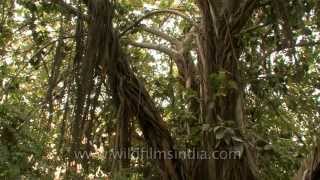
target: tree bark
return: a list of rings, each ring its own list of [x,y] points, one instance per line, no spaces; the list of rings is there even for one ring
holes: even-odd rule
[[[203,114],[203,123],[209,124],[214,127],[221,123],[232,121],[240,131],[235,131],[237,137],[244,139],[241,130],[243,127],[243,102],[242,102],[240,78],[238,66],[239,59],[242,51],[239,35],[250,16],[253,12],[255,5],[255,0],[200,0],[198,1],[202,14],[202,28],[198,38],[201,75],[201,99],[203,99],[201,107]],[[241,159],[215,160],[202,161],[201,169],[197,173],[205,179],[246,180],[257,179],[256,174],[253,156],[246,143],[242,143],[245,150]],[[208,151],[216,150],[221,151],[230,151],[234,143],[228,145],[225,143],[218,144],[218,140],[215,138],[215,134],[210,132],[203,132],[203,146]],[[223,95],[219,95],[221,84],[217,85],[214,78],[220,74],[224,74],[223,82],[231,82],[234,84],[231,88],[227,86],[223,88]],[[211,85],[216,83],[216,86]]]
[[[311,154],[310,154],[308,158],[302,162],[300,168],[292,179],[293,180],[316,180],[320,179],[320,144],[318,141],[318,143]]]

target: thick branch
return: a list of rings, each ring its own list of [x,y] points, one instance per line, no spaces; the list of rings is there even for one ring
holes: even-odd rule
[[[156,29],[147,27],[147,26],[142,25],[137,28],[140,29],[149,33],[160,37],[169,42],[173,44],[175,44],[179,41],[176,38],[172,37],[165,33]]]
[[[171,57],[175,57],[177,54],[178,53],[174,50],[172,50],[168,48],[164,47],[160,45],[148,43],[143,42],[141,43],[129,41],[128,43],[127,41],[127,44],[137,47],[143,48],[156,50],[166,54],[170,56]]]

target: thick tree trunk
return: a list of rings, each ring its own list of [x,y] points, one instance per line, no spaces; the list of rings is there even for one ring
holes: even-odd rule
[[[88,46],[91,54],[98,59],[96,66],[102,66],[102,76],[105,72],[114,96],[115,104],[125,115],[121,121],[126,121],[133,116],[137,116],[144,136],[149,146],[155,150],[167,152],[174,152],[173,143],[169,132],[154,104],[143,85],[136,77],[130,68],[126,58],[121,51],[119,43],[118,36],[114,31],[112,24],[113,6],[108,0],[93,0],[89,2],[89,15],[92,19],[89,23]],[[183,167],[177,159],[171,159],[162,157],[158,159],[162,174],[163,179],[185,179],[183,173]]]
[[[254,0],[203,0],[199,0],[199,6],[202,12],[202,30],[201,34],[198,38],[200,58],[201,80],[201,96],[203,100],[201,108],[203,112],[203,122],[212,126],[216,126],[220,123],[231,121],[235,123],[235,135],[243,140],[241,130],[243,126],[243,106],[241,92],[242,92],[240,82],[238,64],[242,49],[239,39],[240,33],[253,10],[255,5]],[[242,143],[245,151],[240,159],[214,160],[202,161],[202,169],[197,173],[203,176],[203,179],[244,180],[256,179],[255,167],[251,153],[246,143]],[[214,133],[205,132],[203,135],[203,145],[206,150],[210,151],[215,150],[224,151],[228,151],[235,145],[232,141],[230,144],[222,143],[218,145],[218,141],[215,137]],[[223,84],[215,82],[219,79],[217,77],[223,77]],[[227,84],[233,84],[231,87]]]

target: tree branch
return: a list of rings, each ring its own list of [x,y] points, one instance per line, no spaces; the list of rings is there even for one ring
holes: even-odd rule
[[[155,10],[148,13],[139,18],[137,21],[130,25],[126,28],[125,29],[121,34],[120,32],[120,37],[121,37],[130,31],[135,27],[139,25],[143,20],[151,17],[155,15],[167,13],[173,14],[181,17],[185,19],[190,23],[194,25],[196,25],[196,24],[191,18],[179,11],[170,9],[165,9],[163,10]]]
[[[129,44],[127,45],[133,45],[131,46],[143,48],[156,50],[166,54],[170,56],[171,57],[175,57],[177,54],[178,53],[174,50],[168,49],[170,48],[163,47],[163,46],[150,43],[141,42],[143,43],[141,43],[129,41],[125,43]]]
[[[140,25],[142,26],[138,26],[138,29],[145,31],[149,33],[160,37],[169,42],[173,44],[177,44],[178,43],[178,39],[174,38],[163,32],[153,28],[150,28],[144,25]]]
[[[254,26],[250,27],[241,31],[239,35],[245,34],[256,30],[270,25],[272,23],[263,23],[265,24],[261,24]]]

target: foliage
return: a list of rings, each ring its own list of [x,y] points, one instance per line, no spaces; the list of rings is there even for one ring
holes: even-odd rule
[[[191,108],[193,103],[202,102],[197,92],[181,83],[183,78],[172,56],[155,50],[127,45],[127,41],[146,42],[176,50],[177,46],[154,34],[135,29],[121,37],[122,46],[129,58],[130,67],[145,85],[179,147],[192,147],[200,145],[202,133],[213,132],[218,147],[223,143],[243,153],[246,139],[253,144],[258,156],[259,171],[262,179],[289,179],[299,167],[301,161],[311,150],[320,135],[319,129],[320,89],[319,39],[320,31],[320,3],[316,0],[302,0],[279,4],[276,9],[273,1],[262,1],[247,25],[248,30],[240,35],[242,51],[239,67],[240,85],[230,79],[229,72],[223,69],[209,76],[208,80],[215,95],[212,99],[224,97],[229,91],[243,89],[244,102],[245,140],[236,135],[241,129],[231,121],[219,119],[219,124],[205,124],[200,112]],[[78,90],[76,64],[77,45],[75,36],[78,25],[77,18],[61,6],[48,2],[25,0],[5,0],[0,2],[0,161],[0,178],[36,178],[65,176],[72,148],[72,134]],[[118,128],[118,110],[111,106],[114,100],[107,79],[95,78],[94,87],[101,87],[92,90],[89,98],[92,104],[97,93],[97,100],[93,103],[95,107],[87,106],[87,121],[83,122],[81,132],[83,136],[79,146],[80,150],[88,150],[92,153],[102,151],[107,152],[116,147]],[[120,34],[136,20],[155,9],[173,9],[185,14],[199,24],[201,14],[193,1],[153,0],[120,0],[115,6],[115,26]],[[151,160],[132,161],[130,169],[119,172],[115,170],[117,162],[93,157],[89,160],[82,163],[81,176],[98,178],[112,174],[114,179],[141,179],[158,175],[159,171]],[[141,24],[163,32],[179,41],[183,39],[191,28],[190,22],[171,14],[161,14],[144,19]],[[52,100],[53,113],[49,111],[48,90],[55,66],[54,62],[56,58],[60,40],[64,43],[61,65],[56,81],[53,83]],[[145,144],[141,131],[134,118],[130,123],[132,140],[131,147],[138,147]],[[202,62],[198,61],[196,42],[188,44],[191,54],[191,60],[197,65]],[[78,5],[78,1],[71,0],[69,4],[86,15],[87,6],[83,4]],[[85,30],[82,40],[86,43],[87,24],[83,21]],[[48,118],[52,115],[53,121],[48,125]],[[104,175],[95,175],[99,169]],[[201,81],[201,77],[195,77],[196,82]],[[58,169],[62,170],[58,176]]]

